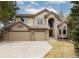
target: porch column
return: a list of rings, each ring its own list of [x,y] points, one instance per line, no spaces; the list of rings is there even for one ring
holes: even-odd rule
[[[58,30],[57,23],[58,25],[57,20],[58,19],[55,19],[54,24],[53,30],[54,32],[54,38],[57,39],[58,39]]]

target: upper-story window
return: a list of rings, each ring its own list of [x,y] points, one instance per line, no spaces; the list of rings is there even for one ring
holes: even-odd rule
[[[43,19],[41,17],[40,22],[40,24],[43,24]]]
[[[29,18],[24,18],[24,22],[27,23],[29,23]]]
[[[37,24],[43,24],[43,19],[42,18],[38,18],[37,20]]]
[[[24,20],[25,19],[21,18],[21,21],[24,22]]]
[[[27,23],[29,23],[29,19],[27,18],[21,18],[21,21]]]

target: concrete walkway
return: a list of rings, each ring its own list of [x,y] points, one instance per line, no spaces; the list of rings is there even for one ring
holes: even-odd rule
[[[49,52],[48,51],[52,48],[48,43],[47,41],[10,41],[12,42],[8,41],[10,42],[1,42],[0,45],[0,59],[1,57],[4,58],[40,58],[44,57],[45,54]]]

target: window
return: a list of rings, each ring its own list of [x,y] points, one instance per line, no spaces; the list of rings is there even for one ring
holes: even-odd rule
[[[43,24],[43,22],[41,18],[40,20],[40,24]]]
[[[25,19],[21,18],[21,21],[24,22],[24,20]]]
[[[66,34],[66,29],[63,29],[63,34]]]
[[[37,19],[37,24],[39,24],[39,19]]]
[[[53,27],[53,23],[54,19],[52,18],[51,17],[48,21],[49,27],[52,28]]]
[[[59,29],[59,34],[61,34],[61,29]]]
[[[42,18],[38,19],[37,20],[37,24],[43,24],[43,22]]]
[[[29,23],[29,18],[21,18],[21,21],[25,23]]]
[[[25,23],[29,24],[27,23],[29,23],[29,18],[23,18]]]

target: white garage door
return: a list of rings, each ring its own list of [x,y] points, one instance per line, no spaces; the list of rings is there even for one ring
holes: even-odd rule
[[[35,39],[36,41],[40,41],[45,40],[45,32],[35,32]]]
[[[14,41],[26,41],[30,40],[30,32],[9,32],[9,40]]]

